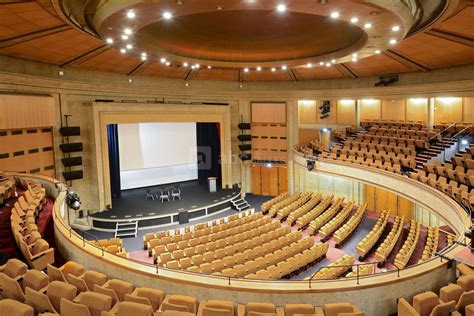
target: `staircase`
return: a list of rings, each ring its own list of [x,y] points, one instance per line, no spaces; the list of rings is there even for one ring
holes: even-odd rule
[[[415,160],[417,164],[417,169],[422,170],[424,165],[428,162],[433,159],[437,159],[444,163],[445,159],[442,154],[445,150],[450,148],[456,145],[456,141],[449,137],[443,137],[442,141],[438,141],[430,146],[430,148],[421,152],[417,153]]]
[[[250,204],[241,196],[240,196],[235,199],[231,200],[232,205],[233,203],[234,208],[236,208],[239,212],[247,209],[250,208]]]
[[[138,221],[130,221],[128,222],[118,222],[116,223],[115,234],[115,238],[133,237],[137,237],[138,227]]]

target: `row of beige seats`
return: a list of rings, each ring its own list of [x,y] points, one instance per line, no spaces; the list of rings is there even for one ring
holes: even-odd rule
[[[283,316],[295,316],[299,314],[310,314],[316,316],[337,316],[343,313],[353,313],[360,312],[356,306],[346,303],[326,304],[323,309],[306,304],[288,304],[283,308],[267,303],[250,302],[246,305],[238,304],[236,308],[233,302],[211,300],[198,303],[195,297],[178,295],[167,295],[161,290],[150,288],[134,288],[133,284],[117,279],[107,280],[107,276],[95,271],[84,272],[83,266],[73,262],[69,262],[59,268],[51,267],[48,271],[48,275],[33,270],[27,271],[25,265],[20,272],[24,284],[20,285],[16,279],[6,275],[6,270],[10,273],[18,273],[18,267],[1,267],[0,282],[7,298],[0,301],[0,309],[5,315],[26,316],[32,316],[38,313],[43,316],[57,315],[70,316],[108,316],[112,315],[125,316],[191,316],[195,315],[204,316],[245,316],[258,315],[262,313]],[[29,283],[25,282],[30,272],[38,277],[37,282]],[[356,313],[360,316],[364,313]]]
[[[157,239],[153,239],[147,244],[149,255],[153,255],[160,246],[164,246],[169,251],[173,251],[179,249],[184,250],[190,247],[196,247],[201,246],[206,247],[208,243],[215,244],[215,248],[225,247],[229,239],[236,235],[247,231],[264,224],[271,222],[271,218],[259,212],[251,215],[243,217],[238,220],[230,222],[228,222],[233,224],[225,225],[221,224],[213,227],[217,227],[214,229],[211,227],[198,232],[201,232],[200,237],[195,237],[197,232],[189,232],[181,235],[167,236]]]
[[[289,205],[300,198],[301,192],[295,192],[295,193],[281,201],[273,205],[272,206],[268,211],[262,211],[263,214],[274,213],[274,214],[278,212],[278,210],[279,210]]]
[[[360,242],[357,246],[355,250],[359,255],[359,261],[363,261],[360,259],[365,257],[373,247],[380,237],[384,230],[388,222],[389,216],[390,211],[382,211],[376,223],[372,229]]]
[[[441,130],[435,129],[429,131],[428,128],[422,127],[424,128],[418,129],[419,128],[412,129],[407,127],[401,128],[394,127],[376,126],[372,126],[368,128],[367,132],[369,133],[381,135],[381,134],[396,135],[428,135],[429,132],[434,132],[437,133],[441,132]]]
[[[439,297],[434,291],[429,291],[418,294],[413,297],[412,304],[410,304],[406,298],[402,297],[398,299],[397,307],[398,315],[403,316],[421,316],[425,315],[434,316],[447,316],[445,315],[459,316],[463,315],[468,316],[474,316],[474,275],[465,275],[458,278],[456,283],[452,283],[442,287],[439,291]]]
[[[273,265],[277,265],[291,257],[308,249],[314,244],[314,239],[308,237],[301,239],[302,235],[301,232],[295,232],[290,235],[291,237],[289,242],[285,243],[282,247],[274,251],[267,249],[260,253],[255,253],[253,257],[243,263],[231,268],[222,269],[222,275],[234,277],[247,277],[248,275],[255,274],[257,271],[265,269]]]
[[[414,137],[410,138],[397,138],[389,139],[389,137],[385,136],[368,135],[359,134],[355,137],[360,140],[369,141],[375,144],[379,144],[396,146],[396,145],[408,147],[406,146],[415,146],[415,148],[426,149],[430,148],[430,143],[428,142],[428,138],[422,138],[422,139]],[[385,137],[387,138],[385,141]]]
[[[118,238],[112,238],[110,239],[92,240],[91,243],[96,246],[101,248],[110,253],[118,255],[118,256],[127,257],[127,253],[124,248],[123,245],[122,239]]]
[[[307,192],[305,193],[300,195],[300,197],[296,200],[290,204],[280,209],[271,208],[268,214],[269,216],[274,217],[278,215],[279,213],[283,213],[284,214],[289,213],[294,210],[305,204],[311,197],[313,193],[311,192]]]
[[[447,179],[453,180],[469,186],[474,186],[474,169],[467,169],[462,166],[455,166],[450,163],[442,163],[436,159],[433,163],[427,163],[424,165],[424,169],[426,172],[436,174],[443,177]]]
[[[409,261],[416,247],[419,238],[420,230],[420,223],[412,219],[410,223],[409,233],[402,247],[396,255],[394,264],[397,268],[401,269],[405,268]]]
[[[435,256],[438,247],[439,241],[439,228],[440,227],[437,226],[433,227],[429,227],[427,233],[427,237],[424,249],[422,255],[422,256],[419,261],[419,263],[428,260],[434,256]]]
[[[392,120],[381,120],[369,119],[365,119],[360,122],[361,126],[365,128],[369,128],[373,126],[386,127],[395,127],[399,129],[405,128],[416,129],[422,129],[423,127],[423,121],[408,121],[400,120],[396,121]]]
[[[367,201],[363,204],[359,205],[359,206],[353,216],[342,226],[334,233],[333,238],[335,242],[335,246],[338,247],[354,232],[361,222],[367,207]]]
[[[349,150],[333,148],[332,151],[337,153],[342,156],[343,155],[352,156],[357,158],[356,161],[362,163],[365,159],[370,160],[378,160],[384,162],[388,162],[392,164],[396,164],[401,165],[408,167],[416,166],[415,155],[406,155],[402,153],[388,152],[377,152],[373,149],[368,150],[361,150],[351,149]]]
[[[308,218],[313,214],[319,212],[322,208],[323,210],[332,202],[332,196],[328,196],[324,198],[322,194],[320,193],[314,197],[311,201],[306,204],[308,205],[297,209],[292,212],[286,217],[286,221],[288,225],[293,226],[300,218],[304,216]],[[298,225],[302,223],[301,220]]]
[[[343,148],[349,150],[351,149],[364,151],[366,152],[371,151],[375,151],[379,153],[385,152],[387,153],[391,152],[403,154],[409,156],[416,156],[416,151],[415,146],[406,146],[408,147],[403,146],[383,144],[367,142],[356,140],[345,140]]]
[[[350,278],[351,277],[366,276],[371,275],[375,273],[375,265],[373,264],[357,264],[352,267],[352,271],[347,274],[346,277]]]
[[[350,255],[345,254],[340,258],[334,262],[321,269],[312,276],[312,279],[335,279],[342,276],[347,272],[352,269],[355,262],[355,257]]]
[[[468,129],[468,133],[473,134],[474,134],[474,131],[472,123],[468,122],[441,122],[439,123],[434,125],[434,128],[441,130],[446,130],[447,133],[456,133],[460,132],[468,127],[470,127],[470,129]]]
[[[170,237],[169,242],[178,242],[182,240],[188,240],[194,238],[198,238],[216,232],[239,226],[253,219],[245,218],[254,214],[254,209],[250,209],[245,211],[215,220],[197,224],[193,226],[186,226],[182,228],[177,228],[174,230],[145,234],[143,238],[144,245],[144,249],[150,249],[149,243],[153,243],[161,239],[165,237]]]
[[[289,193],[287,192],[283,192],[277,196],[261,204],[261,210],[262,212],[266,212],[270,210],[270,209],[273,205],[278,203],[289,197]]]
[[[4,201],[8,199],[14,195],[16,191],[16,187],[15,180],[12,176],[6,176],[2,174],[0,174],[0,205],[4,204]]]
[[[366,131],[362,131],[357,134],[358,135],[362,134],[364,136],[356,139],[369,139],[365,136],[372,136],[372,138],[376,139],[380,138],[381,140],[386,141],[390,143],[400,143],[402,144],[407,143],[407,139],[414,140],[430,140],[435,139],[439,141],[442,140],[442,135],[436,130],[431,131],[423,130],[415,131],[417,130],[404,130],[396,131],[390,129],[380,128],[380,129],[371,127],[372,130]]]
[[[271,223],[272,227],[268,226],[260,231],[256,231],[251,235],[250,239],[240,240],[234,244],[230,245],[223,249],[211,250],[201,254],[197,254],[187,258],[185,253],[178,255],[175,253],[171,256],[167,253],[161,254],[158,261],[162,264],[166,264],[166,267],[186,269],[193,272],[203,272],[195,268],[208,264],[214,264],[218,266],[223,265],[229,267],[239,264],[250,258],[257,253],[266,253],[267,250],[273,250],[289,242],[293,236],[288,235],[292,230],[288,227],[280,227],[275,223]],[[189,267],[189,259],[192,261]]]
[[[389,233],[377,249],[375,253],[375,257],[377,261],[381,262],[387,260],[394,248],[403,230],[404,222],[404,216],[402,217],[396,216],[393,222],[392,228]]]
[[[288,217],[293,216],[297,214],[303,214],[314,208],[321,200],[322,198],[322,193],[319,193],[311,197],[311,199],[304,204],[299,207],[295,209],[286,209],[286,208],[281,210],[277,213],[281,220],[283,221],[288,219]]]
[[[309,223],[307,228],[307,232],[311,235],[313,235],[317,234],[320,228],[328,222],[332,218],[337,214],[343,203],[344,199],[340,197],[336,199],[336,200],[333,204],[333,205],[320,215]],[[352,206],[349,202],[344,209],[341,211],[347,213],[352,209],[353,204]],[[348,208],[348,207],[352,208],[349,211]]]
[[[216,241],[210,241],[210,239],[201,239],[201,243],[195,245],[191,243],[185,245],[181,245],[184,249],[178,248],[179,244],[157,245],[153,250],[153,254],[154,258],[160,258],[162,264],[170,261],[164,258],[170,258],[175,260],[196,255],[203,255],[207,252],[227,253],[236,251],[238,243],[251,239],[265,233],[277,230],[282,225],[278,222],[271,222],[270,218],[268,216],[242,226],[248,228],[240,232]],[[177,255],[181,256],[178,259]],[[250,242],[249,246],[253,244]]]
[[[451,158],[451,163],[455,166],[460,166],[467,169],[474,169],[474,156],[469,153],[457,153],[456,155]]]
[[[287,223],[294,225],[295,221],[298,228],[305,229],[312,220],[316,218],[326,210],[333,201],[333,195],[331,194],[323,199],[318,205],[306,213],[302,214],[303,215],[297,214],[290,214],[287,219]]]
[[[308,267],[325,258],[329,247],[329,243],[317,243],[297,254],[285,260],[267,267],[266,269],[260,270],[253,274],[247,276],[247,278],[264,280],[267,279],[281,279],[290,276],[294,273],[298,273]]]
[[[319,229],[319,235],[320,235],[322,239],[326,239],[343,224],[349,216],[352,211],[355,204],[355,203],[356,202],[352,201],[348,203],[347,203],[342,210],[338,213],[330,220]],[[310,223],[310,228],[312,227]]]
[[[333,152],[322,156],[328,159],[339,160],[348,162],[352,163],[356,163],[367,166],[396,173],[401,175],[401,165],[397,164],[392,164],[390,158],[391,157],[384,158],[387,159],[383,162],[382,160],[366,159],[362,156],[357,157],[350,155],[344,155],[342,154],[338,157],[336,153]],[[413,160],[405,160],[404,163],[409,166],[413,166]]]

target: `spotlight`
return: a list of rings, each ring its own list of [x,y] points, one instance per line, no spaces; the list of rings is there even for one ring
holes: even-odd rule
[[[260,66],[256,68],[257,71],[261,71],[262,69]]]
[[[271,69],[272,72],[275,72],[276,70],[275,66],[274,68],[273,66]]]
[[[330,14],[331,18],[338,18],[340,14],[338,13],[340,12],[333,12]]]
[[[164,12],[163,14],[163,18],[167,19],[171,19],[172,18],[172,14],[169,12]]]
[[[381,50],[377,49],[376,51],[375,49],[375,54],[380,54],[381,52]]]
[[[244,72],[247,73],[249,72],[249,69],[248,68],[244,68]]]
[[[112,44],[114,42],[112,38],[107,38],[106,41],[108,44]]]
[[[357,23],[358,22],[358,18],[356,17],[352,17],[354,18],[351,18],[350,22],[351,20],[351,23]]]
[[[277,6],[277,11],[282,12],[286,11],[287,8],[286,7],[284,4],[281,4]]]
[[[322,61],[319,63],[321,66],[324,66],[325,63]]]
[[[398,42],[394,39],[390,39],[389,43],[393,45],[397,43]]]
[[[323,128],[322,130],[323,132],[327,132],[329,130],[327,128]]]
[[[126,53],[126,49],[122,48],[121,50],[120,48],[120,52],[123,53],[121,54]]]
[[[80,209],[81,203],[79,196],[73,191],[68,191],[66,197],[66,203],[69,208],[71,208],[76,211]]]
[[[183,65],[184,67],[188,67],[188,63],[186,62],[184,62]]]
[[[59,70],[58,73],[59,76],[64,76],[64,70]]]
[[[165,58],[161,58],[160,61],[162,63],[166,63],[166,59]]]
[[[326,62],[326,67],[330,67],[331,65],[332,64],[328,62],[327,64]]]
[[[128,44],[127,43],[126,48],[130,50],[131,49],[134,47],[130,44]]]
[[[188,87],[189,85],[188,81],[187,83],[186,81],[185,86]]]
[[[213,67],[209,65],[207,68],[210,69]]]
[[[308,63],[307,66],[307,68],[312,68],[312,63]]]
[[[315,165],[315,161],[313,160],[308,159],[307,162],[307,169],[308,171],[312,171],[314,169]]]
[[[331,61],[332,64],[335,64],[336,62],[335,58],[334,60],[333,58]]]

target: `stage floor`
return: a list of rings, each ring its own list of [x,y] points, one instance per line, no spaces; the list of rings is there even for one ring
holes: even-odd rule
[[[207,185],[201,185],[197,180],[180,183],[181,195],[181,200],[172,200],[161,203],[160,199],[150,200],[152,199],[145,200],[146,194],[146,190],[150,189],[153,194],[159,193],[161,185],[152,187],[134,189],[122,191],[122,197],[113,199],[112,204],[112,209],[92,214],[90,217],[106,219],[121,219],[139,216],[158,216],[172,214],[184,210],[191,210],[196,209],[227,200],[236,195],[240,192],[240,188],[232,189],[220,189],[214,193],[210,193]]]

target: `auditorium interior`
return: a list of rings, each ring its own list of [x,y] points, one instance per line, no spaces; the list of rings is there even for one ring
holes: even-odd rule
[[[387,316],[474,316],[474,2],[470,0],[0,0],[0,316]]]

